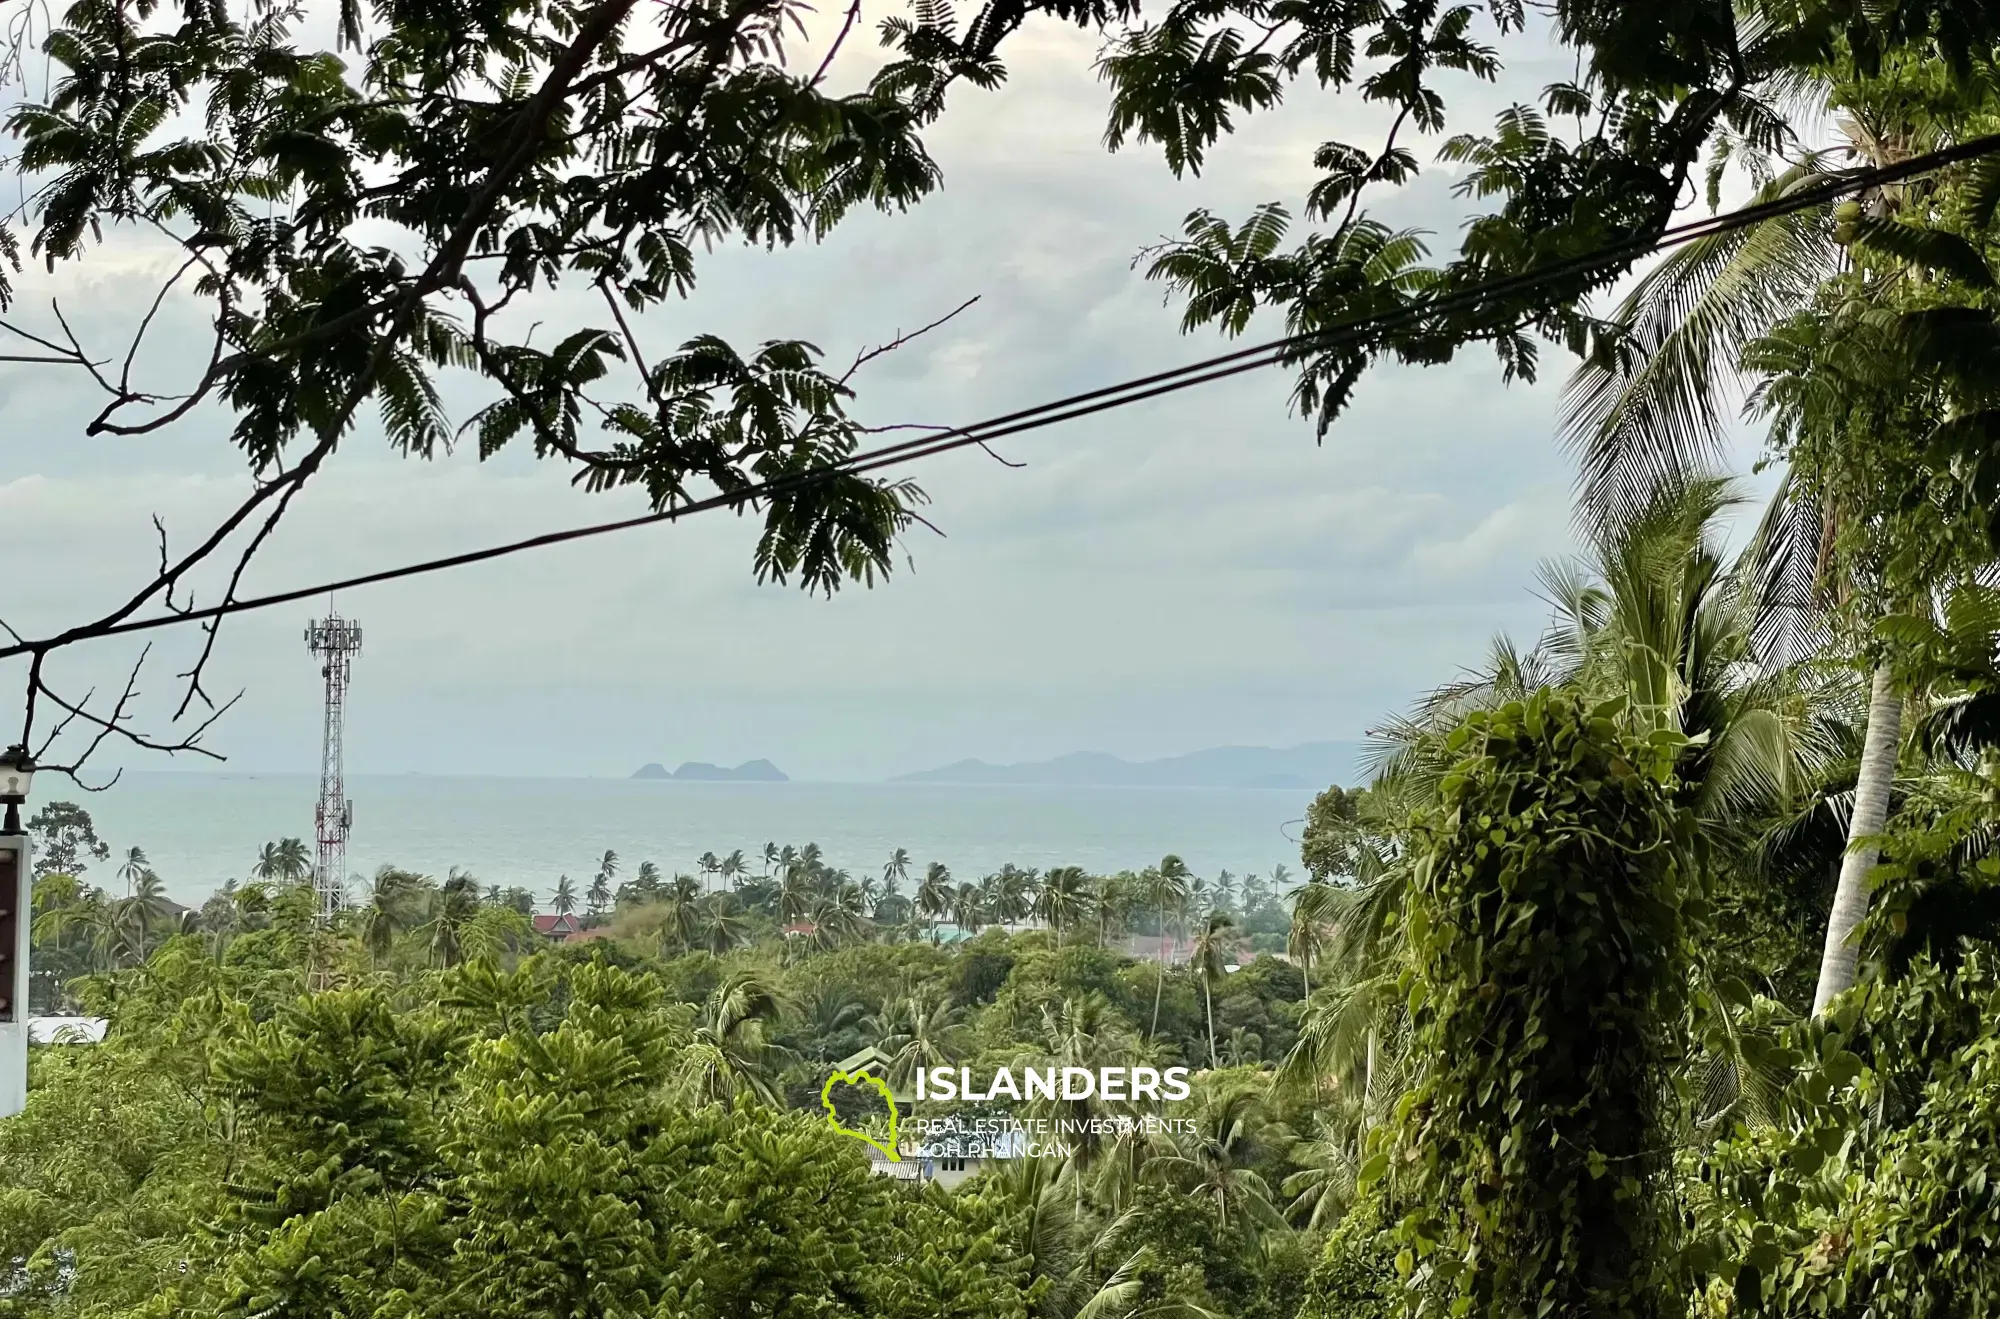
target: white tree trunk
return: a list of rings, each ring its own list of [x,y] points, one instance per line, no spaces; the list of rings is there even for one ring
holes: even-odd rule
[[[1859,952],[1852,935],[1867,913],[1870,897],[1869,876],[1878,861],[1879,849],[1872,844],[1857,847],[1854,840],[1879,835],[1885,824],[1900,744],[1903,705],[1886,664],[1874,672],[1866,728],[1848,835],[1849,847],[1843,858],[1831,909],[1813,1007],[1815,1017],[1823,1013],[1832,999],[1855,984]]]

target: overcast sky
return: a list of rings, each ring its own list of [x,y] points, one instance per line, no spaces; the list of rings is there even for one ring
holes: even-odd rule
[[[367,632],[352,691],[348,765],[361,772],[623,775],[645,761],[772,759],[796,778],[869,779],[971,756],[1014,761],[1091,748],[1144,759],[1215,745],[1346,739],[1479,657],[1496,631],[1531,637],[1546,611],[1531,592],[1537,560],[1569,550],[1568,471],[1551,435],[1565,360],[1552,348],[1541,384],[1505,386],[1484,350],[1442,370],[1380,370],[1324,445],[1285,407],[1289,378],[1262,373],[1002,443],[1017,471],[970,450],[915,467],[944,538],[919,530],[906,545],[915,563],[881,586],[824,599],[752,581],[753,525],[715,516],[356,593],[338,602]],[[1147,148],[1108,157],[1099,143],[1107,94],[1092,72],[1095,38],[1045,22],[1010,43],[1005,90],[961,95],[930,139],[946,187],[909,215],[857,217],[814,249],[720,251],[703,264],[698,297],[639,324],[650,359],[694,333],[813,339],[836,364],[977,294],[981,301],[946,327],[865,370],[859,409],[868,420],[960,423],[1213,353],[1218,338],[1177,333],[1178,313],[1131,268],[1134,255],[1200,205],[1237,219],[1262,200],[1299,207],[1318,141],[1377,137],[1382,117],[1349,101],[1308,98],[1250,122],[1197,179],[1176,182]],[[187,539],[246,488],[220,413],[202,413],[166,436],[86,439],[91,391],[60,368],[0,365],[0,617],[27,631],[57,627],[128,593],[156,557],[150,515]],[[273,589],[643,510],[636,495],[583,495],[524,457],[411,463],[389,454],[372,419],[348,442],[251,574],[250,589]],[[318,675],[299,638],[313,610],[302,606],[235,620],[225,629],[211,687],[246,695],[211,739],[237,769],[310,771],[318,762]],[[45,330],[54,294],[87,344],[108,355],[172,266],[165,248],[120,238],[80,269],[27,276],[18,315]],[[198,368],[204,327],[194,307],[170,303],[140,368],[163,391]],[[1569,71],[1512,45],[1513,68],[1498,88],[1452,84],[1466,127]],[[1379,213],[1453,238],[1464,208],[1436,168]],[[107,681],[137,650],[120,642],[64,661],[71,686]],[[163,699],[196,637],[162,635],[145,691]],[[874,55],[859,47],[839,71],[863,77]],[[590,313],[586,303],[553,301],[551,319]]]

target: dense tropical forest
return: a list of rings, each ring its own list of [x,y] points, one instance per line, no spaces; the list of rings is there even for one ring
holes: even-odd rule
[[[853,461],[870,429],[811,343],[777,339],[745,354],[706,334],[645,362],[644,312],[674,321],[714,245],[817,240],[859,208],[904,209],[942,182],[923,140],[949,102],[1003,82],[1005,43],[1027,22],[1076,23],[1100,35],[1109,148],[1148,144],[1185,175],[1289,89],[1350,94],[1393,122],[1380,143],[1321,142],[1303,207],[1268,204],[1238,225],[1203,211],[1140,261],[1200,329],[1285,320],[1295,404],[1325,432],[1379,359],[1426,367],[1487,344],[1509,380],[1534,376],[1549,344],[1579,361],[1559,429],[1578,460],[1579,556],[1547,568],[1548,630],[1496,646],[1380,730],[1369,776],[1314,803],[1295,882],[1195,877],[1170,857],[1133,875],[915,872],[907,856],[854,878],[807,848],[623,875],[614,856],[547,896],[385,869],[333,923],[314,920],[300,847],[274,842],[250,879],[178,913],[139,853],[114,860],[73,803],[37,815],[36,1001],[108,1017],[102,1045],[37,1047],[27,1112],[0,1124],[0,1315],[63,1316],[1141,1319],[1651,1319],[1685,1315],[1940,1319],[2000,1314],[2000,254],[2000,12],[1987,0],[1559,0],[1547,6],[1322,0],[992,0],[967,20],[929,0],[881,25],[884,58],[849,92],[827,82],[861,9],[802,61],[799,4],[536,0],[342,4],[337,50],[302,47],[297,9],[87,1],[12,31],[0,76],[49,81],[9,111],[26,201],[0,255],[91,265],[123,225],[165,234],[215,318],[209,366],[182,394],[132,386],[51,330],[36,343],[107,392],[91,433],[153,434],[216,401],[258,482],[237,514],[161,570],[121,611],[0,649],[31,664],[28,710],[97,743],[130,731],[123,702],[91,724],[50,685],[65,648],[118,633],[229,544],[219,598],[369,404],[393,447],[419,461],[453,447],[438,379],[486,392],[469,422],[481,458],[526,445],[588,487],[761,515],[758,575],[827,592],[889,572],[924,492]],[[871,1046],[902,1076],[927,1063],[1191,1066],[1185,1129],[1094,1123],[1060,1157],[1002,1160],[953,1190],[886,1177],[813,1103],[827,1067]],[[1365,207],[1421,173],[1412,140],[1463,126],[1445,93],[1500,74],[1530,25],[1559,83],[1437,146],[1469,208],[1446,259]],[[1766,210],[1650,256],[1682,208],[1747,190]],[[1761,509],[1721,469],[1734,426],[1760,436]],[[558,284],[600,322],[534,334]],[[600,937],[549,943],[533,913],[552,903]],[[181,710],[224,710],[200,686],[216,613]],[[1062,1102],[1072,1118],[1132,1116],[1103,1098]]]

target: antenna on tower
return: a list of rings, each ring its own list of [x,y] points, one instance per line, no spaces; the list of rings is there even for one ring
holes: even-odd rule
[[[321,660],[324,683],[324,720],[320,790],[316,813],[317,857],[313,876],[316,919],[321,926],[329,925],[345,902],[345,850],[352,819],[352,803],[345,797],[343,778],[344,705],[352,658],[361,651],[362,633],[359,624],[334,613],[330,603],[328,617],[309,623],[304,635],[310,653]]]

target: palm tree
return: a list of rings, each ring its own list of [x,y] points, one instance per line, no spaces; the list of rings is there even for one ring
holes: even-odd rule
[[[682,952],[692,949],[701,930],[703,915],[701,907],[705,885],[685,874],[676,876],[667,896],[665,918],[662,933],[663,953],[668,945]]]
[[[726,886],[733,890],[747,872],[747,863],[743,850],[739,848],[731,851],[720,863],[719,874]]]
[[[449,967],[457,964],[465,956],[464,938],[471,924],[480,915],[480,899],[476,880],[466,874],[452,873],[432,896],[428,922],[424,928],[428,950],[440,966]]]
[[[257,879],[281,884],[298,882],[312,873],[312,862],[301,839],[287,838],[277,842],[268,842],[260,849],[257,860],[252,868],[252,875]]]
[[[578,906],[578,897],[574,884],[567,875],[559,875],[559,881],[552,895],[552,905],[557,916],[571,916]]]
[[[1723,450],[1726,436],[1725,396],[1760,374],[1766,382],[1749,391],[1749,403],[1774,417],[1773,439],[1812,453],[1814,461],[1787,474],[1769,520],[1794,527],[1796,603],[1820,633],[1818,610],[1828,592],[1845,604],[1859,577],[1838,532],[1867,526],[1873,492],[1844,473],[1868,465],[1860,451],[1879,439],[1886,419],[1917,420],[1924,430],[1944,417],[1906,365],[1892,380],[1841,371],[1834,356],[1812,353],[1811,370],[1797,370],[1806,337],[1830,347],[1821,317],[1827,289],[1843,285],[1857,294],[1858,323],[1876,322],[1902,286],[1929,278],[1923,266],[1879,259],[1855,273],[1848,247],[1842,226],[1880,228],[1921,194],[1892,187],[1864,192],[1850,218],[1829,205],[1805,210],[1684,246],[1640,281],[1613,316],[1630,334],[1615,350],[1594,355],[1570,381],[1562,432],[1582,458],[1580,501],[1587,518],[1603,521],[1638,504],[1662,478],[1681,479]],[[1904,698],[1886,656],[1871,672],[1860,769],[1814,997],[1816,1016],[1854,981],[1858,959],[1851,935],[1866,910],[1876,851],[1868,842],[1882,830],[1900,746]],[[1927,148],[1937,129],[1901,106],[1844,105],[1845,152],[1872,165],[1888,164]],[[1822,151],[1771,179],[1759,200],[1774,199],[1821,181],[1832,153]],[[1925,229],[1895,224],[1917,244]]]
[[[1313,966],[1321,961],[1328,947],[1330,931],[1341,905],[1341,891],[1318,879],[1309,879],[1307,883],[1292,891],[1292,919],[1287,938],[1287,956],[1301,968],[1307,999],[1311,994],[1311,974]]]
[[[703,900],[696,924],[696,937],[700,947],[719,958],[749,939],[749,922],[738,912],[736,896],[728,891],[709,895]]]
[[[779,856],[779,851],[775,843],[767,841],[762,850],[761,855],[763,866],[761,877],[769,880],[773,868],[777,863]]]
[[[710,995],[703,1007],[684,1058],[680,1088],[693,1103],[730,1103],[740,1094],[748,1094],[775,1108],[782,1107],[776,1073],[788,1052],[767,1040],[768,1030],[792,1011],[791,1001],[774,983],[755,970],[737,970],[725,978]]]
[[[886,896],[893,897],[897,894],[899,885],[907,879],[911,860],[908,850],[897,846],[883,867],[882,880]]]
[[[1213,1201],[1225,1228],[1234,1218],[1246,1231],[1282,1226],[1282,1218],[1273,1205],[1270,1189],[1254,1166],[1262,1160],[1261,1140],[1265,1124],[1261,1098],[1248,1084],[1203,1094],[1192,1134],[1172,1138],[1172,1151],[1155,1159],[1158,1172],[1192,1194]]]
[[[1031,912],[1037,884],[1037,872],[1032,869],[1024,870],[1006,862],[996,874],[982,880],[982,891],[987,912],[996,923],[1009,924],[1018,922]]]
[[[145,853],[139,846],[129,848],[116,872],[116,877],[125,882],[127,897],[132,896],[138,878],[149,870],[149,862]]]
[[[961,882],[951,892],[949,901],[952,920],[962,934],[970,935],[978,932],[986,914],[985,904],[987,896],[980,885],[969,882]]]
[[[816,895],[812,876],[806,867],[800,864],[792,864],[783,868],[780,873],[777,897],[777,917],[781,925],[790,925],[804,920],[813,907]]]
[[[697,862],[702,879],[703,887],[707,886],[710,877],[718,874],[721,869],[721,861],[711,849],[702,853]]]
[[[115,936],[116,944],[129,953],[135,965],[146,959],[151,931],[167,922],[172,904],[165,894],[163,882],[151,869],[140,869],[130,881],[131,895],[111,904],[110,917],[113,928],[107,933]]]
[[[1102,948],[1108,944],[1112,927],[1121,925],[1130,906],[1131,892],[1125,876],[1107,876],[1102,878],[1096,886],[1089,914],[1094,928],[1097,945]]]
[[[959,1054],[965,1012],[941,995],[917,993],[896,1002],[880,1024],[879,1048],[891,1057],[888,1080],[893,1087],[908,1087],[918,1072],[953,1062]]]
[[[1359,1161],[1352,1137],[1329,1122],[1323,1114],[1315,1114],[1312,1137],[1295,1145],[1289,1159],[1299,1170],[1284,1179],[1282,1191],[1293,1198],[1288,1213],[1296,1223],[1303,1216],[1302,1226],[1311,1231],[1329,1227],[1344,1213],[1355,1192]]]
[[[1203,986],[1211,1056],[1211,1068],[1219,1067],[1213,1012],[1213,985],[1226,974],[1225,954],[1232,948],[1232,941],[1226,937],[1234,927],[1234,920],[1225,913],[1211,910],[1204,920],[1192,944],[1191,961]]]
[[[936,924],[949,910],[951,902],[951,873],[942,863],[932,862],[927,867],[925,876],[916,893],[916,908],[920,915],[929,923],[931,942],[936,945]]]
[[[608,849],[602,855],[597,872],[586,894],[590,915],[601,915],[610,906],[612,899],[612,881],[617,875],[619,861],[615,851]]]
[[[1080,866],[1065,866],[1050,869],[1044,878],[1031,909],[1032,916],[1054,933],[1059,947],[1064,935],[1087,917],[1093,897],[1090,881]]]
[[[358,939],[373,963],[378,965],[389,954],[397,937],[410,927],[414,904],[429,882],[423,877],[385,865],[376,872],[359,914]]]
[[[1156,1036],[1161,997],[1169,958],[1168,945],[1171,916],[1183,909],[1188,897],[1190,873],[1180,857],[1171,853],[1145,875],[1146,898],[1159,917],[1161,958],[1156,974],[1156,984],[1149,1036]]]
[[[836,882],[831,891],[820,893],[815,897],[810,914],[815,927],[813,941],[816,946],[825,949],[861,941],[869,931],[867,898],[861,886],[850,880]]]

